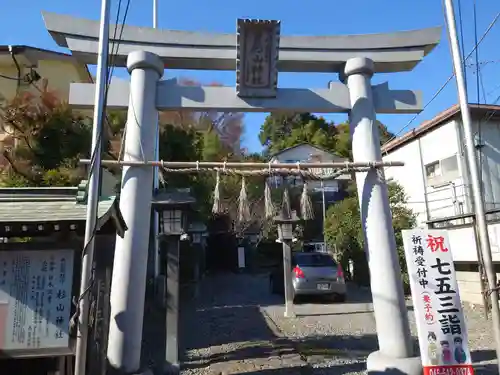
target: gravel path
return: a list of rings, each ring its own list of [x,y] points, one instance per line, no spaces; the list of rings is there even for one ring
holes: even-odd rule
[[[183,359],[182,374],[232,374],[257,372],[261,373],[278,370],[287,374],[301,374],[306,363],[302,360],[290,341],[282,339],[273,322],[261,310],[261,306],[280,304],[280,299],[270,294],[267,287],[267,275],[237,275],[231,274],[215,276],[205,279],[197,297],[184,305],[183,319],[181,327]]]
[[[372,310],[370,294],[367,290],[351,287],[348,300],[345,304],[330,305],[319,303],[308,303],[296,306],[297,319],[284,319],[283,314],[284,308],[280,306],[270,306],[265,308],[266,313],[270,316],[285,336],[297,340],[300,352],[306,357],[311,366],[319,368],[326,367],[335,368],[348,362],[353,369],[346,372],[337,372],[341,374],[359,374],[365,367],[365,360],[367,355],[378,348],[376,336],[376,328]],[[491,320],[485,320],[484,311],[481,307],[472,308],[469,304],[464,304],[464,308],[469,336],[469,344],[477,375],[498,374],[491,325]],[[412,336],[416,337],[415,317],[411,306],[411,302],[407,300]],[[414,341],[415,349],[419,350],[416,338]]]
[[[351,287],[347,304],[333,304],[318,302],[305,303],[295,306],[297,318],[287,320],[283,316],[282,298],[269,294],[267,275],[228,274],[208,277],[203,281],[197,297],[183,300],[181,311],[181,369],[183,375],[258,373],[264,375],[288,375],[301,374],[314,375],[329,374],[348,375],[365,373],[365,357],[377,348],[376,331],[368,292]],[[480,308],[475,310],[465,306],[470,342],[477,375],[496,374],[496,365],[492,364],[495,357],[493,340],[490,331],[491,321],[486,321]],[[150,358],[149,362],[161,361],[165,348],[160,343],[162,337],[157,326],[146,334],[157,339],[147,341],[145,349]],[[414,316],[410,310],[409,317],[415,335]],[[151,353],[161,348],[156,360]]]

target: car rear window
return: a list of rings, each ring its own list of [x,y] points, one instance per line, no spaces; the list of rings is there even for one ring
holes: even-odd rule
[[[309,267],[336,267],[337,264],[332,257],[326,254],[310,253],[305,254],[295,254],[295,261],[298,266]]]

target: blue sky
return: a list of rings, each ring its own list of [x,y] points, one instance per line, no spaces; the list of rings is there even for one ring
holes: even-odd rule
[[[179,1],[159,0],[159,27],[184,30],[223,32],[235,32],[237,18],[279,19],[282,23],[282,35],[324,35],[374,33],[407,30],[444,25],[444,18],[440,0],[361,0],[339,1],[315,0],[263,0],[241,1],[219,0],[187,0]],[[49,49],[60,50],[45,29],[40,14],[42,10],[57,12],[92,19],[99,19],[100,0],[73,1],[63,0],[42,1],[38,0],[6,1],[0,19],[0,44],[24,44]],[[431,98],[452,72],[447,36],[443,28],[441,44],[412,72],[381,75],[374,77],[374,83],[388,81],[392,89],[418,89],[423,91],[425,103]],[[483,79],[485,98],[481,93],[480,102],[494,103],[500,93],[500,47],[500,22],[493,29],[480,47],[481,75]],[[337,79],[336,74],[319,74],[289,73],[279,75],[279,87],[313,88],[326,87],[328,81]],[[453,80],[438,97],[412,124],[410,129],[456,102],[455,82]],[[203,83],[217,82],[227,85],[235,85],[235,73],[229,72],[170,71],[166,76],[181,76],[198,80]],[[128,24],[143,26],[152,25],[152,0],[131,0],[131,6],[127,20]],[[244,145],[252,151],[260,151],[258,132],[266,114],[246,114],[245,121]],[[479,38],[500,9],[499,0],[477,0],[478,34]],[[461,0],[465,47],[467,53],[474,47],[473,0]],[[385,115],[378,118],[397,134],[413,116],[409,115]],[[477,102],[475,66],[467,69],[469,102]],[[345,115],[326,116],[336,122],[344,121]],[[115,13],[118,0],[113,0]]]

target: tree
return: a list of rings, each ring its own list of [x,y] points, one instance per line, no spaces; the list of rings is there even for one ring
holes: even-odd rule
[[[84,169],[79,163],[79,159],[88,156],[90,148],[91,132],[91,125],[88,119],[71,111],[68,105],[61,101],[52,93],[44,89],[38,95],[24,93],[16,97],[11,101],[4,104],[0,109],[0,124],[3,131],[7,136],[4,141],[5,146],[2,155],[7,162],[8,166],[3,172],[2,185],[7,186],[74,186],[84,177]]]
[[[27,185],[37,186],[50,183],[75,184],[80,178],[84,178],[83,168],[78,164],[78,159],[89,156],[93,120],[74,111],[52,93],[47,91],[46,87],[38,94],[22,94],[0,107],[0,122],[3,131],[9,134],[7,141],[10,145],[3,154],[9,166],[6,171],[10,178],[4,178],[4,184]],[[241,153],[234,146],[239,145],[243,127],[243,113],[220,113],[209,111],[200,113],[188,112],[167,112],[160,114],[160,157],[164,160],[186,161],[226,159]],[[127,115],[126,111],[108,111],[106,115],[103,134],[104,150],[111,158],[117,159],[123,156],[123,137]],[[193,81],[185,80],[184,84],[195,85]],[[60,171],[64,176],[56,176]],[[119,169],[115,168],[116,172],[120,173]],[[186,180],[181,178],[174,181]]]
[[[274,113],[267,116],[259,134],[259,139],[262,145],[266,147],[265,152],[267,155],[272,154],[301,143],[308,143],[330,150],[335,150],[336,130],[335,126],[324,119],[308,113],[292,114]]]
[[[352,160],[352,145],[350,133],[350,126],[349,122],[344,122],[336,125],[336,148],[335,150],[337,154],[348,159]],[[394,138],[394,134],[388,130],[388,128],[383,124],[380,121],[376,120],[379,129],[380,143],[382,146],[390,140]]]
[[[169,124],[186,129],[192,129],[196,131],[206,132],[217,135],[221,145],[232,153],[241,154],[241,140],[244,130],[244,126],[243,121],[244,117],[244,113],[238,112],[218,112],[214,110],[207,110],[209,111],[195,112],[191,111],[163,112],[160,115],[160,123],[165,124]],[[190,79],[182,78],[178,81],[185,86],[199,86],[200,83]],[[220,86],[220,84],[213,82],[207,86]]]
[[[273,154],[293,146],[303,143],[307,143],[324,149],[344,158],[352,160],[352,152],[350,130],[350,126],[348,122],[336,124],[327,121],[323,118],[310,113],[272,113],[266,117],[265,121],[260,130],[259,137],[261,144],[265,147],[264,155],[268,157]],[[315,212],[315,219],[305,225],[304,232],[306,235],[316,237],[318,233],[314,229],[322,226],[322,206],[319,202],[322,197],[318,194],[314,194],[312,198]],[[388,131],[387,127],[378,121],[376,122],[380,130],[380,141],[382,145],[394,136]],[[348,185],[348,188],[352,190],[351,183],[342,185]],[[348,201],[342,204],[348,204],[353,203]]]
[[[336,125],[333,122],[329,122],[322,118],[309,113],[291,114],[277,113],[273,113],[267,116],[259,134],[259,139],[261,143],[265,148],[265,154],[270,155],[301,143],[307,143],[335,153],[340,156],[348,158],[352,158],[351,149],[350,130],[348,122],[341,123]],[[377,120],[380,131],[380,141],[382,145],[394,136],[387,128],[387,127]]]
[[[197,112],[179,111],[160,113],[160,158],[164,160],[205,161],[263,161],[260,154],[247,154],[241,147],[241,139],[244,128],[243,121],[244,113],[228,113],[213,111]],[[233,223],[233,229],[239,233],[243,232],[255,223],[260,216],[262,200],[263,185],[264,179],[260,177],[246,178],[246,186],[253,219],[251,223],[238,223],[236,219],[238,208],[238,199],[241,188],[241,180],[240,176],[221,175],[220,195],[224,212],[222,216],[226,216],[229,222]],[[174,174],[164,176],[168,186],[175,187],[189,186],[193,189],[202,217],[206,219],[211,217],[211,212],[215,182],[215,175],[211,173],[190,175]],[[180,80],[183,85],[196,86],[200,83],[187,79]],[[212,84],[212,86],[218,86],[217,82]]]
[[[328,245],[335,250],[336,256],[345,267],[349,259],[353,260],[357,269],[355,276],[359,282],[365,283],[369,281],[363,278],[368,275],[368,270],[366,266],[364,250],[364,238],[360,218],[358,196],[353,186],[350,190],[350,196],[328,208],[325,226],[325,235]],[[392,212],[392,218],[400,264],[403,271],[405,286],[408,282],[401,230],[411,228],[415,226],[415,216],[411,210],[407,207],[407,197],[402,187],[393,181],[388,182],[389,199]]]
[[[8,166],[3,173],[2,184],[6,186],[75,186],[86,177],[86,170],[79,163],[79,159],[89,157],[91,145],[92,119],[72,110],[68,105],[46,90],[42,90],[39,94],[22,94],[0,108],[0,123],[9,134],[11,145],[3,153]],[[161,113],[159,117],[160,129],[160,159],[171,161],[263,161],[262,156],[258,154],[245,154],[241,148],[241,138],[243,130],[243,113],[221,113],[213,111],[199,112],[178,111]],[[197,200],[201,219],[206,220],[212,216],[211,212],[215,182],[214,173],[186,174],[173,173],[163,175],[167,188],[190,187]],[[111,110],[106,113],[102,136],[104,144],[103,148],[104,158],[117,160],[123,157],[123,139],[127,117],[126,111]],[[264,177],[259,177],[246,179],[248,199],[252,208],[253,222],[233,226],[237,231],[244,231],[254,223],[263,223],[263,201]],[[241,185],[240,176],[223,176],[220,191],[226,214],[230,220],[236,224],[236,216]],[[110,168],[118,177],[121,173],[121,168],[117,166]],[[196,82],[188,81],[183,83],[195,86]]]

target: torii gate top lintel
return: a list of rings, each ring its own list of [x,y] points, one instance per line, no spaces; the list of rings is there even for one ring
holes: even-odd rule
[[[389,33],[357,35],[319,36],[280,36],[277,69],[282,72],[341,72],[347,60],[360,56],[370,58],[374,63],[374,73],[382,73],[412,70],[439,42],[441,34],[441,26],[417,30]],[[169,69],[222,70],[235,70],[237,57],[237,34],[225,34],[158,29],[125,25],[123,29],[117,55],[113,60],[115,66],[126,66],[126,59],[129,53],[138,50],[144,50],[157,54]],[[95,64],[97,52],[99,23],[96,21],[48,12],[42,12],[46,27],[58,45],[69,48],[78,59],[86,63]]]

